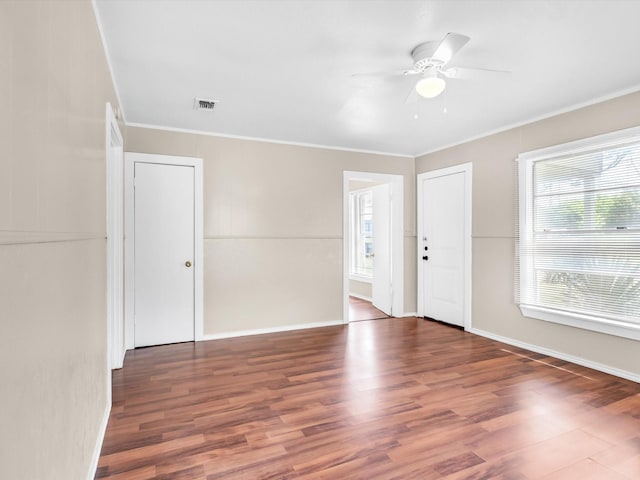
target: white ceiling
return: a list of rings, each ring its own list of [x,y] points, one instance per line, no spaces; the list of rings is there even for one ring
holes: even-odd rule
[[[477,1],[435,0],[276,0],[122,1],[96,0],[97,11],[127,123],[209,132],[219,134],[414,156],[603,98],[640,89],[640,0],[499,0]],[[445,95],[408,104],[404,101],[416,80],[413,76],[372,80],[352,77],[354,73],[403,69],[412,66],[410,51],[420,42],[442,39],[448,31],[472,37],[449,65],[511,70],[512,74],[496,80],[449,80]],[[211,98],[218,102],[213,113],[193,110],[193,97]]]

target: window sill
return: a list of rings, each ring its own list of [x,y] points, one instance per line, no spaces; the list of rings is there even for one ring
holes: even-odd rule
[[[619,321],[596,317],[535,306],[521,304],[519,307],[522,314],[527,317],[560,324],[621,337],[636,340],[640,340],[640,325],[636,325]]]
[[[353,280],[365,283],[371,284],[372,282],[372,277],[370,277],[354,274],[349,274],[349,280]]]

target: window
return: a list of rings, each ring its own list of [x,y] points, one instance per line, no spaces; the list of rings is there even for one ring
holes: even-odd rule
[[[519,230],[518,251],[519,273],[518,303],[525,316],[551,321],[630,338],[640,339],[640,128],[636,128],[519,155]]]
[[[371,278],[373,271],[373,248],[372,229],[373,207],[373,198],[371,190],[364,190],[350,193],[350,200],[352,225],[351,258],[350,274],[352,275]]]

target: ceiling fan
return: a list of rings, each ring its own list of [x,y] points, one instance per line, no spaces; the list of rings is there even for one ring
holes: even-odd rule
[[[446,88],[446,79],[464,79],[476,77],[480,75],[508,74],[508,71],[459,67],[448,67],[449,63],[461,48],[469,42],[470,37],[455,33],[449,33],[440,41],[431,41],[422,43],[415,47],[411,53],[414,63],[412,67],[404,70],[359,74],[354,74],[353,77],[376,77],[399,76],[409,76],[413,75],[420,76],[407,100],[408,103],[417,94],[426,98],[434,98],[441,94]]]

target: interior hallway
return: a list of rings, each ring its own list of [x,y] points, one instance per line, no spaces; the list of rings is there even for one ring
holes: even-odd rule
[[[390,318],[386,314],[372,305],[372,302],[351,296],[349,298],[349,321],[354,322],[352,321],[371,320],[375,319]]]

